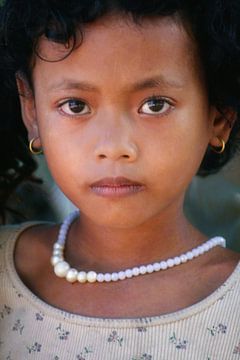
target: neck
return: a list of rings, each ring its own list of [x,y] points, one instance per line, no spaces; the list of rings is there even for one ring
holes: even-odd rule
[[[84,268],[86,271],[93,270],[100,272],[109,272],[118,271],[122,269],[161,260],[178,255],[196,246],[201,242],[205,240],[205,237],[189,224],[182,211],[176,211],[175,215],[171,210],[171,217],[168,213],[164,216],[152,218],[146,223],[130,228],[112,228],[95,224],[82,213],[79,219],[72,224],[66,242],[66,259],[70,262],[72,266]]]

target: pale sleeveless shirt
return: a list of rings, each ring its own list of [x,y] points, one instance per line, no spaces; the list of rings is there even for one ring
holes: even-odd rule
[[[20,232],[30,225],[2,227],[0,234],[0,360],[26,360],[30,359],[53,360],[196,360],[240,360],[240,263],[236,268],[222,286],[221,286],[205,299],[185,309],[165,315],[132,319],[112,319],[88,317],[69,313],[49,305],[32,293],[23,283],[16,272],[13,257],[15,243]]]

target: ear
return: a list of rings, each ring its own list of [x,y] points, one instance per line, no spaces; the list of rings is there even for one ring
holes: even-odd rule
[[[24,76],[23,74],[17,73],[16,78],[17,85],[19,96],[21,107],[22,118],[25,125],[28,131],[28,136],[29,140],[33,139],[34,138],[39,138],[39,134],[37,121],[35,104],[34,95],[32,90],[28,82]]]
[[[215,112],[215,116],[213,122],[213,127],[212,136],[209,143],[212,147],[218,147],[222,145],[220,140],[224,140],[226,144],[228,140],[233,126],[235,122],[237,117],[237,114],[233,109],[229,108],[222,111],[216,110]]]

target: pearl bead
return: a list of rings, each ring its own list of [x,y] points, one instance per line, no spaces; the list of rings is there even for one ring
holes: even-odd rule
[[[139,271],[140,269],[140,274],[144,275],[145,274],[147,273],[147,269],[146,266],[140,266]]]
[[[92,283],[96,282],[97,276],[96,272],[92,271],[89,271],[87,274],[87,281],[91,283]]]
[[[188,260],[189,260],[193,259],[194,255],[193,255],[192,251],[190,251],[185,254]]]
[[[102,273],[98,273],[100,274],[97,274],[97,281],[99,282],[103,282],[104,280],[104,275]]]
[[[220,245],[225,248],[226,248],[226,240],[225,239],[221,237],[220,240]]]
[[[127,277],[126,276],[124,271],[122,271],[118,272],[118,274],[119,280],[123,280]]]
[[[174,260],[170,258],[170,259],[167,260],[166,263],[167,261],[167,266],[170,268],[174,266]]]
[[[208,241],[209,247],[211,250],[214,246],[214,245],[212,241]]]
[[[162,270],[166,270],[168,266],[166,261],[161,261],[160,264]]]
[[[66,226],[65,228],[65,224],[64,223],[60,229],[59,234],[60,235],[64,235],[66,231],[65,230]]]
[[[126,271],[125,269],[125,273],[127,278],[131,278],[133,275],[133,273],[131,269],[127,269]]]
[[[111,274],[111,280],[113,281],[117,281],[118,279],[118,273],[115,272]]]
[[[138,276],[140,272],[140,269],[138,267],[134,267],[132,270],[133,276]]]
[[[54,250],[53,252],[53,256],[62,256],[63,255],[63,251],[61,250]]]
[[[160,270],[161,268],[160,263],[157,263],[157,262],[153,264],[153,268],[155,272],[156,270],[156,272]]]
[[[76,269],[70,268],[72,269],[69,269],[66,275],[67,282],[68,281],[72,283],[76,281],[78,276],[78,271]]]
[[[63,261],[63,257],[57,256],[52,256],[51,259],[51,263],[54,267],[58,262]]]
[[[186,263],[188,260],[186,255],[184,254],[180,255],[181,264],[182,263]]]
[[[55,251],[56,250],[63,250],[64,246],[56,242],[53,247]]]
[[[62,243],[60,244],[64,243],[65,235],[59,235],[58,239],[59,243]]]
[[[209,245],[207,244],[203,244],[202,247],[205,253],[206,252],[209,250]]]
[[[204,250],[203,246],[199,246],[198,249],[199,249],[199,253],[201,256],[204,252]]]
[[[174,264],[176,265],[180,265],[181,264],[181,260],[179,256],[178,256],[174,257],[173,261],[174,259]]]
[[[104,279],[106,282],[110,282],[112,280],[111,275],[110,273],[106,273],[105,275],[104,273]]]
[[[205,243],[201,245],[201,247],[204,253],[205,252],[207,251],[207,244]]]
[[[86,272],[82,271],[81,270],[78,274],[77,279],[80,283],[85,283],[87,280],[87,276]]]
[[[154,265],[150,264],[148,265],[147,266],[147,273],[150,273],[148,274],[153,273],[154,269],[153,270],[153,266]]]
[[[197,248],[193,249],[192,252],[194,257],[198,257],[200,254],[199,249]]]
[[[70,268],[70,267],[68,263],[64,261],[61,261],[57,263],[54,267],[54,271],[57,276],[62,278],[65,277],[67,273]]]

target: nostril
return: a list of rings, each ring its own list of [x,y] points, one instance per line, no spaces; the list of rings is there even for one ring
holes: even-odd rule
[[[102,154],[99,154],[99,158],[102,159],[106,158],[106,155]]]
[[[94,156],[99,160],[111,160],[118,161],[120,160],[129,162],[130,161],[135,161],[138,155],[138,150],[136,146],[129,143],[114,143],[116,142],[109,144],[103,144],[97,145],[94,152]]]

